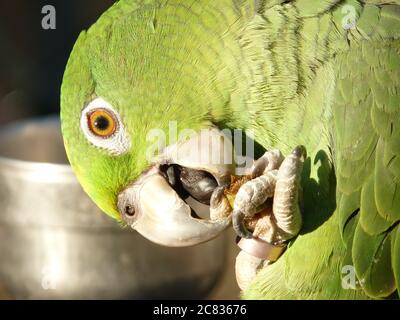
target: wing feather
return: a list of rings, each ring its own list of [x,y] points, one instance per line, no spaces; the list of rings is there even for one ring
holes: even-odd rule
[[[361,286],[369,296],[377,298],[387,297],[399,288],[399,273],[398,224],[400,219],[400,76],[399,41],[393,40],[379,43],[368,42],[348,51],[342,59],[348,65],[350,72],[339,70],[342,76],[338,78],[337,94],[339,98],[334,108],[336,129],[336,151],[337,193],[339,216],[342,234],[350,258],[344,262],[353,264]],[[389,14],[391,22],[396,18]]]

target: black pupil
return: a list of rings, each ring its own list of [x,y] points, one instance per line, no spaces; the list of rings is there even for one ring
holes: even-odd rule
[[[108,119],[106,117],[102,116],[98,116],[95,120],[94,122],[94,126],[99,130],[102,131],[107,130],[110,124]]]

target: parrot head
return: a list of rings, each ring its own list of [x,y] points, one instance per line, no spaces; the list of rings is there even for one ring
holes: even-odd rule
[[[229,217],[222,219],[201,219],[185,199],[190,196],[202,203],[209,204],[211,192],[217,187],[228,183],[234,168],[232,158],[233,150],[232,143],[215,124],[219,117],[217,105],[223,107],[230,98],[209,87],[213,68],[218,61],[206,63],[208,58],[196,53],[196,40],[190,32],[177,28],[188,36],[175,35],[167,21],[170,13],[161,10],[155,17],[153,10],[139,10],[133,13],[121,6],[108,11],[88,30],[81,33],[72,51],[64,74],[61,97],[61,122],[66,151],[72,167],[85,191],[102,210],[112,217],[132,227],[149,240],[166,246],[188,246],[210,240],[222,232],[230,223]]]

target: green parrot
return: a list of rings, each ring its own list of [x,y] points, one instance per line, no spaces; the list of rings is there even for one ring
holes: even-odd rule
[[[235,164],[196,160],[192,150],[199,149],[211,157],[214,150],[232,153],[221,138],[225,129],[251,132],[258,153],[277,148],[286,156],[298,145],[306,146],[307,154],[301,175],[302,199],[302,225],[298,235],[290,240],[287,249],[275,263],[263,267],[242,294],[244,299],[345,299],[398,298],[400,281],[400,1],[368,0],[263,0],[120,0],[104,13],[94,25],[81,33],[72,51],[64,75],[61,92],[61,111],[62,131],[69,160],[84,190],[103,211],[123,224],[131,226],[150,240],[168,246],[193,245],[217,237],[230,223],[229,217],[214,219],[195,218],[195,209],[183,200],[190,194],[206,205],[210,203],[210,192],[224,184],[235,169]],[[174,141],[174,135],[187,129],[197,133],[204,132],[208,140],[216,143],[215,149],[207,154],[208,146],[195,134],[186,139]],[[158,136],[163,138],[166,146],[153,143]]]

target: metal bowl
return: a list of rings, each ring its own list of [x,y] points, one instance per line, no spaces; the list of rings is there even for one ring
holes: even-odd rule
[[[207,296],[220,277],[225,267],[226,235],[205,244],[187,248],[166,248],[151,243],[131,229],[124,229],[98,210],[82,190],[66,160],[58,119],[52,118],[35,119],[8,126],[0,130],[0,296],[21,299],[54,298],[67,299],[160,298],[203,298]]]

